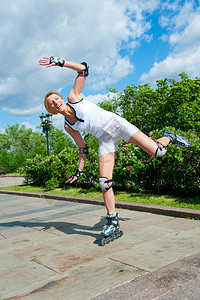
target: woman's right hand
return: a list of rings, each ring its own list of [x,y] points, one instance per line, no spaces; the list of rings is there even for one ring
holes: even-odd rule
[[[42,59],[40,59],[39,64],[48,67],[46,68],[50,67],[55,66],[55,63],[50,63],[50,57],[45,57]]]
[[[65,182],[68,183],[68,182],[72,183],[77,180],[82,176],[82,172],[81,172],[77,169],[75,174],[70,177],[72,178],[70,178]]]

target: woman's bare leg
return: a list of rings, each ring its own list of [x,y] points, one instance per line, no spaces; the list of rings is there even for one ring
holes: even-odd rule
[[[147,153],[153,156],[155,156],[156,152],[158,148],[158,145],[156,144],[159,143],[160,143],[164,146],[166,146],[170,143],[170,139],[167,137],[162,137],[157,140],[157,142],[157,143],[153,140],[143,133],[144,132],[139,131],[136,133],[130,138],[129,143],[130,143],[134,144],[138,146],[142,149]]]
[[[114,151],[113,153],[109,153],[104,155],[99,156],[99,173],[100,177],[107,177],[109,180],[112,179],[116,153]],[[104,201],[107,211],[107,212],[109,215],[114,213],[115,211],[115,202],[114,193],[112,188],[105,192],[103,192]],[[113,183],[111,182],[112,183],[107,183],[110,185]]]

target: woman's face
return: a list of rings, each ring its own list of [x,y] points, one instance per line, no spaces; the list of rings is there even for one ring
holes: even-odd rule
[[[64,102],[63,98],[60,96],[56,94],[50,94],[52,95],[48,96],[47,101],[48,106],[50,110],[50,112],[54,114],[61,113],[64,111],[66,104]]]

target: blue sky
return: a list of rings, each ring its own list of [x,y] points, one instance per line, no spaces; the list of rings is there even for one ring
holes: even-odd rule
[[[119,91],[123,91],[126,86],[133,84],[150,83],[154,88],[156,80],[167,77],[178,79],[178,74],[184,71],[192,78],[199,77],[200,63],[200,14],[199,1],[124,0],[15,0],[1,1],[0,40],[0,130],[2,133],[8,125],[23,124],[35,130],[36,126],[40,124],[39,115],[44,111],[43,100],[45,93],[52,89],[58,89],[65,98],[74,81],[76,74],[70,70],[59,68],[46,68],[39,66],[38,62],[41,57],[54,55],[76,62],[87,61],[90,66],[90,75],[83,91],[83,96],[96,103],[106,97],[107,87],[115,88]],[[63,116],[57,116],[53,118],[54,126],[63,129]]]

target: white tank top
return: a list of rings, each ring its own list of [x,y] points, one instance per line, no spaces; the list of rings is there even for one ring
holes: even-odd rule
[[[104,133],[106,125],[108,125],[114,114],[114,113],[105,110],[101,108],[95,104],[84,99],[82,99],[78,102],[68,102],[67,104],[71,107],[72,107],[75,112],[75,117],[77,120],[74,124],[70,123],[65,117],[65,122],[68,126],[74,130],[81,131],[85,131],[89,132],[97,138],[98,138]]]

